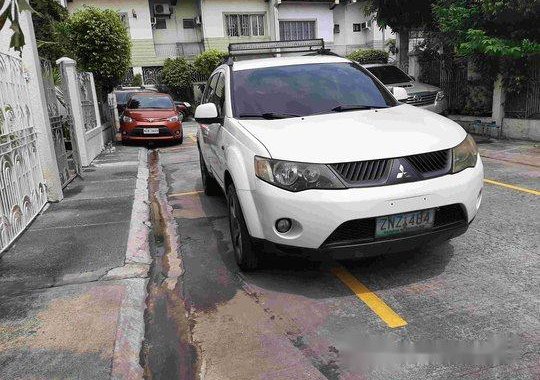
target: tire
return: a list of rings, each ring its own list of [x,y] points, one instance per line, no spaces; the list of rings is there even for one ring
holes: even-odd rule
[[[220,191],[219,185],[213,177],[209,172],[204,161],[203,157],[201,152],[199,151],[200,164],[201,176],[203,185],[204,193],[209,196],[219,195]]]
[[[184,138],[183,132],[179,140],[178,141],[178,145],[179,145],[183,144]]]
[[[234,185],[230,184],[227,191],[227,197],[229,222],[232,246],[236,262],[241,271],[252,271],[258,268],[259,262],[259,258],[248,231]]]

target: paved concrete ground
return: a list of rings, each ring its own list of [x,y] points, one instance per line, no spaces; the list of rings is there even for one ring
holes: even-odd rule
[[[447,379],[451,378],[482,379],[536,379],[540,378],[539,299],[539,199],[537,195],[493,184],[485,184],[483,207],[467,234],[435,248],[341,264],[352,277],[369,288],[408,323],[402,328],[390,328],[331,272],[335,262],[320,263],[286,257],[268,260],[265,269],[249,274],[240,274],[234,262],[229,236],[224,197],[207,197],[202,193],[196,144],[187,138],[183,146],[160,148],[153,162],[154,198],[162,231],[158,240],[162,245],[151,281],[154,285],[146,334],[147,361],[146,373],[149,378],[191,378],[199,375],[205,379]],[[491,158],[484,159],[487,178],[521,187],[539,190],[538,151],[529,145],[525,148],[507,143],[489,146]],[[373,368],[368,365],[372,361],[363,350],[376,348],[374,340],[396,343],[404,340],[432,346],[419,348],[424,354],[444,351],[445,343],[455,349],[460,341],[466,353],[492,337],[515,340],[516,352],[512,354],[505,345],[498,355],[454,357],[447,363],[436,362],[436,356],[413,356],[408,364],[400,364],[401,356],[379,355],[388,365]],[[514,163],[505,151],[516,149],[527,160],[526,165]],[[195,133],[194,125],[185,124],[186,134]],[[478,359],[482,365],[465,364],[467,359]]]
[[[49,206],[0,260],[0,379],[36,378],[61,378],[104,379],[128,373],[142,373],[138,363],[138,348],[133,352],[132,341],[141,343],[143,322],[142,318],[148,262],[125,267],[128,238],[132,222],[132,211],[140,160],[138,147],[119,147],[110,149],[101,155],[77,178],[66,187],[64,201]],[[126,331],[125,326],[138,319],[141,327]],[[126,358],[131,354],[135,365]]]

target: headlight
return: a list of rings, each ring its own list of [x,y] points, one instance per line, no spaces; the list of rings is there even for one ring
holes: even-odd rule
[[[174,115],[176,116],[169,117],[168,120],[170,122],[178,122],[179,120],[179,119],[178,115]]]
[[[323,164],[314,164],[285,161],[271,159],[255,156],[255,173],[258,178],[271,184],[284,189],[295,192],[311,189],[339,189],[346,187],[327,166]]]
[[[453,161],[452,172],[455,173],[459,172],[467,168],[475,166],[477,161],[478,154],[478,150],[475,142],[473,138],[468,134],[463,142],[453,149]]]
[[[444,91],[438,91],[436,97],[436,101],[440,101],[445,98],[445,94]]]
[[[133,121],[133,119],[131,117],[127,116],[123,116],[122,119],[123,122],[126,123],[132,123]]]

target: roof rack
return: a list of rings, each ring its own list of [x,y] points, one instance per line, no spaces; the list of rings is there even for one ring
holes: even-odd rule
[[[229,57],[258,54],[263,53],[275,53],[308,52],[314,53],[321,52],[326,52],[324,41],[323,39],[308,39],[306,40],[278,41],[248,42],[244,43],[230,43],[228,49],[229,53]]]

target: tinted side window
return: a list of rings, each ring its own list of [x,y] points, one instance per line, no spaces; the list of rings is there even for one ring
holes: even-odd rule
[[[201,104],[208,103],[211,95],[216,86],[216,82],[218,78],[219,74],[220,73],[218,73],[214,75],[208,80],[201,102]]]
[[[215,104],[218,111],[218,114],[221,118],[224,114],[225,89],[225,78],[223,74],[220,74],[216,84],[215,91],[211,95],[209,101]]]

